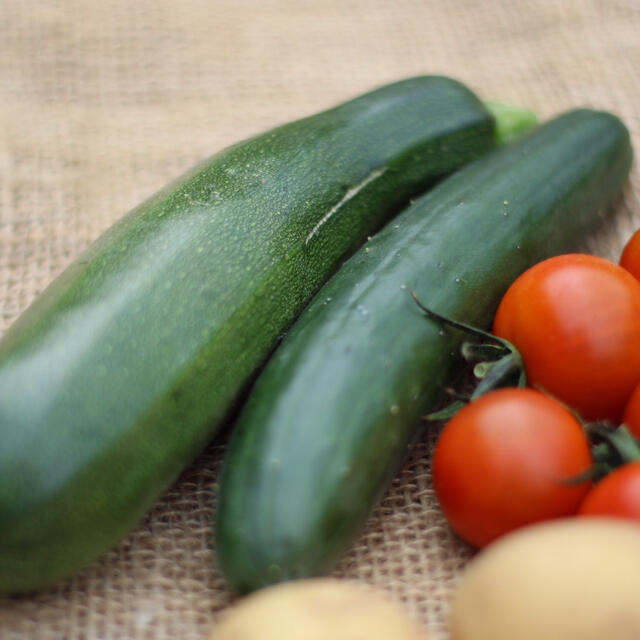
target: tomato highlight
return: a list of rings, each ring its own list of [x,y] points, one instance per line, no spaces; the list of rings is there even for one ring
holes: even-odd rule
[[[566,254],[542,261],[523,273],[510,287],[500,303],[494,322],[493,332],[514,344],[523,357],[529,385],[542,389],[576,410],[586,420],[607,419],[618,422],[628,399],[640,379],[640,283],[623,268],[603,258],[582,254]]]
[[[589,442],[579,422],[572,413],[553,399],[531,388],[503,388],[486,394],[466,405],[446,424],[435,446],[432,461],[433,482],[442,511],[455,531],[472,546],[483,547],[509,531],[539,521],[575,514],[584,496],[591,486],[591,481],[576,482],[576,478],[588,471],[592,462]]]

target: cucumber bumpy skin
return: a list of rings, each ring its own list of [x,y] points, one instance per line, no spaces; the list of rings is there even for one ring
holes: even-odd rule
[[[313,294],[347,255],[416,193],[493,146],[494,120],[477,98],[460,83],[441,77],[420,77],[389,85],[322,113],[276,129],[225,150],[199,166],[122,219],[57,279],[11,328],[0,343],[0,592],[19,592],[47,585],[92,561],[122,538],[210,439],[276,342]]]
[[[232,435],[222,473],[218,497],[215,551],[230,588],[243,593],[275,582],[327,573],[351,543],[421,430],[421,417],[434,407],[454,367],[462,334],[425,317],[410,296],[412,289],[429,309],[468,324],[487,328],[502,294],[516,277],[534,262],[573,249],[600,223],[628,179],[632,155],[628,132],[616,116],[580,109],[545,124],[524,139],[480,159],[444,181],[398,216],[352,257],[322,289],[295,324],[257,380]]]

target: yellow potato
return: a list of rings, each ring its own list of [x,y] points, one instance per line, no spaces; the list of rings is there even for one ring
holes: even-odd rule
[[[426,636],[410,621],[400,607],[385,595],[364,584],[351,581],[328,578],[320,578],[284,583],[259,591],[245,598],[222,615],[219,623],[214,629],[212,640],[425,640]]]
[[[576,518],[527,527],[507,536],[489,546],[472,561],[462,577],[453,599],[451,617],[452,640],[640,640],[640,526],[633,522],[600,518]]]

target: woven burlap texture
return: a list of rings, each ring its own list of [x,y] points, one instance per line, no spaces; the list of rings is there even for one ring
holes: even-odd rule
[[[320,110],[383,83],[418,74],[439,73],[457,77],[486,98],[527,105],[544,118],[577,105],[609,109],[623,117],[640,149],[640,3],[636,0],[558,0],[547,2],[431,0],[223,0],[102,0],[0,1],[0,330],[4,330],[62,268],[121,215],[198,160],[231,143],[272,126]],[[4,639],[180,638],[184,640],[208,638],[218,614],[231,600],[213,560],[211,530],[217,478],[225,446],[221,437],[185,472],[136,530],[116,548],[80,575],[28,597],[0,598],[0,637]],[[447,608],[452,589],[472,551],[452,534],[437,507],[430,479],[429,456],[435,433],[418,445],[336,575],[363,579],[392,593],[426,629],[431,639],[447,639]],[[601,255],[617,259],[624,240],[640,222],[638,170],[613,223],[589,245]]]

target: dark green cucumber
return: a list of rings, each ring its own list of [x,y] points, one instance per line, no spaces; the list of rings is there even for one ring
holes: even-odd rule
[[[602,220],[627,180],[632,156],[628,133],[623,124],[610,114],[585,110],[569,113],[546,124],[521,141],[497,151],[460,170],[410,206],[345,263],[301,315],[256,382],[233,433],[223,468],[218,499],[215,549],[222,569],[231,587],[242,593],[278,581],[326,573],[350,544],[403,459],[408,447],[420,432],[421,416],[433,409],[452,370],[462,335],[425,317],[409,294],[413,290],[428,307],[455,319],[481,327],[489,326],[499,299],[514,278],[537,260],[574,249]]]
[[[421,77],[389,85],[323,113],[284,126],[234,146],[211,158],[125,217],[51,285],[0,342],[0,592],[18,592],[44,586],[92,561],[130,530],[160,494],[205,445],[289,324],[342,260],[412,196],[493,146],[494,120],[476,97],[461,84],[443,77]]]

